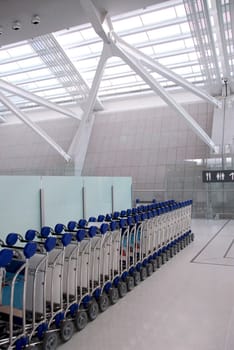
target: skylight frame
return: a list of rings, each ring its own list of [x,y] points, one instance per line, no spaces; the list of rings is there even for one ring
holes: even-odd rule
[[[144,34],[144,41],[134,45],[139,49],[151,51],[150,56],[154,59],[161,59],[173,56],[173,57],[183,55],[196,54],[195,46],[187,47],[181,44],[181,48],[160,52],[156,49],[163,45],[169,45],[170,48],[179,39],[185,43],[185,40],[192,40],[192,36],[189,30],[180,27],[187,24],[187,19],[184,15],[183,6],[183,0],[175,0],[160,3],[142,10],[137,10],[130,13],[126,13],[118,16],[112,17],[113,27],[121,20],[130,22],[132,18],[136,18],[139,24],[134,28],[127,27],[123,31],[121,27],[116,31],[124,40],[131,35]],[[53,33],[56,38],[67,55],[71,60],[82,75],[85,76],[93,77],[98,63],[102,41],[99,37],[93,30],[89,23],[69,29]],[[43,65],[24,69],[20,68],[0,75],[0,77],[6,78],[22,73],[29,75],[35,73],[35,77],[29,77],[22,80],[17,80],[17,85],[27,88],[27,84],[32,84],[32,86],[29,90],[36,93],[43,91],[49,91],[55,87],[50,85],[43,87],[43,82],[37,89],[34,84],[45,81],[57,79],[51,70],[47,75],[41,76],[35,72],[41,71],[47,67],[44,63]],[[136,76],[138,75],[130,71],[126,76],[125,68],[121,71],[122,64],[118,62],[116,63],[107,63],[106,67],[111,71],[111,67],[115,71],[120,71],[112,74],[104,74],[103,79],[104,84],[100,86],[99,95],[105,98],[105,87],[109,96],[113,90],[118,90],[112,83],[107,87],[107,83],[108,79],[115,79]],[[163,21],[159,21],[145,25],[143,25],[142,16],[154,12],[170,10],[176,14],[171,21],[165,17]],[[171,69],[191,67],[195,77],[196,75],[192,68],[194,66],[199,66],[199,59],[188,56],[188,60],[174,63],[167,63],[167,67]],[[0,65],[6,63],[17,63],[39,57],[33,50],[25,56],[19,55],[19,57],[11,57],[0,60]],[[167,35],[163,38],[157,38],[154,40],[149,38],[149,33],[155,30],[163,30],[163,28],[169,30],[175,25],[178,26],[177,34]],[[24,45],[30,45],[31,40],[19,43],[0,49],[0,55],[2,50],[16,50]],[[79,51],[83,50],[84,54],[80,55],[73,52],[77,49]],[[197,72],[197,77],[203,72],[201,70]],[[67,39],[69,34],[71,39],[68,44]],[[92,64],[88,65],[88,60],[93,60]],[[88,78],[89,85],[91,85],[92,79]],[[70,95],[68,90],[64,97]],[[184,74],[184,77],[191,76],[187,74]],[[62,88],[62,84],[56,86]],[[124,90],[127,84],[123,84]],[[56,97],[48,97],[52,100]],[[147,86],[146,91],[150,90]],[[139,87],[138,81],[136,87]],[[61,99],[59,94],[58,99]]]

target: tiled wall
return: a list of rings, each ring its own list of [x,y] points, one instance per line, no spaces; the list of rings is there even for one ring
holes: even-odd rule
[[[206,188],[201,179],[201,172],[205,168],[185,160],[207,158],[210,154],[209,148],[198,138],[183,119],[167,106],[131,109],[126,110],[98,112],[92,132],[82,176],[133,176],[133,198],[139,197],[144,200],[150,200],[154,197],[159,199],[170,198],[180,199],[191,198],[195,200],[194,207],[197,213],[202,213],[207,204],[207,197]],[[74,168],[72,163],[66,164],[62,157],[37,135],[26,126],[24,124],[0,126],[0,175],[16,174],[23,175],[74,175]],[[66,151],[78,127],[78,121],[69,118],[39,122],[37,123]],[[213,115],[213,107],[204,101],[183,105],[210,136],[211,134]]]
[[[184,160],[189,159],[206,158],[210,153],[209,149],[195,134],[184,120],[168,107],[153,108],[104,113],[99,113],[96,118],[90,141],[83,171],[83,175],[121,176],[133,176],[134,196],[143,199],[151,199],[154,195],[158,197],[163,196],[183,197],[187,198],[193,196],[196,189],[201,190],[200,199],[203,203],[205,199],[202,193],[204,186],[201,181],[201,168],[192,163]],[[185,108],[209,135],[211,135],[213,107],[203,102],[184,105]],[[134,192],[141,190],[143,192]]]
[[[24,124],[16,124],[12,125],[0,125],[0,174],[3,175],[13,174],[26,175],[73,175],[73,164],[67,164],[63,158],[48,144]],[[38,122],[38,125],[44,130],[66,151],[78,126],[78,121],[70,118],[65,118],[63,119]]]

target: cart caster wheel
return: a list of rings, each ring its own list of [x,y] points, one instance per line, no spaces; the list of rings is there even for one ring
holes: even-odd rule
[[[74,321],[76,329],[78,330],[76,331],[80,331],[83,330],[86,326],[88,322],[88,319],[87,312],[83,310],[79,310],[77,313]]]
[[[153,267],[151,263],[149,263],[146,265],[147,275],[147,276],[151,276],[153,273]]]
[[[157,260],[156,258],[157,264],[157,268],[160,268],[162,264],[162,257],[161,256],[157,256]]]
[[[174,247],[171,247],[170,250],[170,258],[173,258],[174,256]]]
[[[145,267],[142,267],[140,273],[141,282],[142,281],[144,281],[147,277],[147,271]]]
[[[110,303],[113,305],[116,304],[119,299],[119,293],[117,288],[114,287],[110,289],[109,294]]]
[[[134,277],[132,276],[128,276],[127,279],[127,290],[129,291],[133,290],[135,285],[134,282]]]
[[[140,272],[138,271],[134,271],[133,276],[134,280],[134,284],[135,286],[139,285],[141,281]]]
[[[102,312],[106,311],[109,306],[109,299],[106,293],[104,293],[99,297],[98,302],[100,311]]]
[[[127,284],[125,282],[121,281],[120,281],[118,285],[118,289],[120,298],[124,297],[127,293]]]
[[[72,321],[70,320],[65,320],[65,321],[61,323],[60,330],[60,335],[63,342],[67,342],[68,341],[72,338],[74,331],[74,325]]]
[[[151,263],[152,265],[153,271],[154,273],[157,269],[157,261],[154,259],[152,259]]]
[[[99,311],[99,307],[96,301],[97,300],[92,300],[89,304],[87,312],[88,314],[88,316],[90,320],[91,321],[95,320],[97,318]]]
[[[58,336],[57,332],[46,332],[43,339],[42,348],[44,350],[56,350],[58,343]]]

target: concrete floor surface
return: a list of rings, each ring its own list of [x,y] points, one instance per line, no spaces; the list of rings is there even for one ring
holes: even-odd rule
[[[220,220],[198,220],[193,220],[192,228],[195,235],[195,241],[184,249],[128,294],[115,305],[110,307],[105,313],[99,315],[95,321],[90,323],[82,332],[74,334],[72,339],[67,343],[59,346],[59,350],[142,350],[146,349],[175,350],[234,350],[234,344],[234,221]]]

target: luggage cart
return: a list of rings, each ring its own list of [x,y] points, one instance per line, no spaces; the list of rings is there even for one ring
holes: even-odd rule
[[[147,270],[147,275],[149,276],[156,270],[158,266],[157,262],[156,243],[156,239],[155,220],[156,212],[153,208],[153,206],[149,206],[146,213],[148,218],[146,222],[145,228],[145,232],[146,238],[145,236],[146,253],[147,257],[145,259],[147,260],[146,264]]]
[[[127,215],[125,210],[120,213],[116,211],[113,215],[113,220],[116,220],[120,227],[119,234],[119,240],[120,244],[119,249],[119,255],[117,258],[119,266],[118,272],[119,276],[115,278],[116,283],[115,284],[118,288],[119,293],[120,297],[125,296],[127,292],[133,289],[134,285],[134,278],[132,275],[133,270],[129,271],[130,267],[130,248],[129,241],[130,233],[132,228],[131,228],[134,224],[133,218]]]
[[[0,347],[10,349],[17,348],[15,349],[20,350],[28,344],[28,327],[32,326],[27,324],[27,313],[26,308],[27,304],[26,299],[29,267],[31,258],[35,255],[37,248],[37,244],[34,242],[29,242],[22,246],[15,246],[21,236],[15,233],[10,233],[6,239],[6,244],[2,244],[5,257],[8,262],[5,266],[6,272],[5,279],[5,283],[2,289],[2,302],[0,308],[0,312],[1,324],[5,323],[5,327],[0,337]]]
[[[64,329],[62,340],[67,342],[71,337],[73,333],[73,323],[75,326],[76,330],[80,331],[86,327],[88,320],[87,312],[82,304],[82,300],[85,296],[85,287],[79,283],[84,280],[83,279],[81,268],[83,268],[82,253],[84,250],[86,253],[86,245],[89,249],[89,240],[86,231],[82,228],[75,230],[73,229],[77,227],[77,222],[69,222],[70,231],[64,224],[57,224],[54,230],[56,234],[60,235],[69,232],[73,236],[70,244],[66,249],[64,265],[64,273],[65,277],[63,281],[64,316],[64,320],[62,322],[62,326]]]
[[[111,287],[109,283],[108,289],[109,287],[108,294],[111,304],[115,304],[119,299],[120,295],[119,290],[124,287],[121,286],[122,282],[120,268],[121,234],[123,228],[126,224],[125,220],[119,217],[119,212],[114,215],[107,214],[104,218],[102,215],[100,220],[103,220],[110,225],[109,226],[111,233],[111,238],[109,254],[109,266],[110,270],[109,272]]]
[[[137,271],[136,266],[136,255],[137,233],[137,227],[139,220],[139,218],[134,209],[127,209],[126,213],[128,218],[129,229],[128,248],[128,258],[127,263],[128,263],[127,267],[128,273],[128,280],[127,287],[129,291],[133,289],[134,287],[135,286],[139,284],[141,279],[139,271]]]
[[[92,274],[92,261],[93,263],[92,255],[92,251],[93,239],[97,233],[97,227],[92,225],[88,228],[86,219],[82,219],[78,221],[80,222],[71,221],[64,227],[64,231],[72,234],[76,234],[81,229],[83,229],[85,233],[85,237],[80,243],[79,255],[78,276],[78,286],[77,284],[78,292],[78,298],[80,302],[79,312],[80,320],[82,319],[84,325],[85,323],[85,317],[83,311],[87,312],[88,317],[91,322],[98,316],[99,311],[99,307],[95,297],[93,294],[95,290],[96,286],[95,286],[94,290],[92,289],[93,285],[90,283]],[[79,326],[79,319],[77,319],[77,328],[83,328]]]
[[[154,232],[153,228],[154,222],[154,217],[155,213],[152,210],[151,206],[147,206],[146,211],[147,218],[146,222],[144,226],[143,237],[144,239],[143,243],[144,259],[144,266],[146,266],[147,270],[147,275],[150,276],[156,269],[156,262],[153,258],[152,252],[153,253]]]
[[[28,271],[28,280],[26,294],[26,303],[27,331],[28,341],[31,347],[41,343],[44,335],[48,328],[47,309],[46,304],[47,286],[46,279],[48,267],[49,255],[52,250],[56,247],[56,237],[48,237],[44,239],[40,236],[40,233],[35,230],[28,230],[25,235],[25,241],[29,242],[34,240],[36,237],[37,250],[33,257],[30,259],[30,263]]]
[[[99,215],[96,224],[99,228],[105,227],[106,229],[105,235],[103,235],[100,250],[100,279],[101,293],[99,301],[99,306],[101,309],[101,311],[105,311],[106,307],[108,307],[110,303],[115,304],[119,298],[119,292],[118,288],[119,284],[119,280],[116,280],[116,275],[119,276],[119,272],[115,270],[114,261],[114,256],[119,257],[119,248],[120,242],[119,235],[119,231],[117,228],[117,223],[112,221],[110,215],[105,216],[103,215]],[[103,306],[101,306],[102,301],[107,306],[102,310]],[[109,299],[107,303],[106,297]],[[107,219],[108,221],[104,220]]]
[[[143,238],[144,232],[144,226],[146,225],[146,221],[147,217],[146,213],[142,213],[143,209],[142,207],[140,208],[139,206],[138,210],[138,214],[134,217],[136,222],[136,226],[135,245],[135,257],[134,259],[136,271],[140,274],[140,278],[141,282],[147,278],[147,269],[146,264],[149,262],[146,262],[144,255],[143,249],[144,236]],[[139,276],[137,275],[136,275],[138,279]],[[136,279],[135,282],[136,284]]]
[[[56,245],[53,250],[50,251],[48,258],[48,262],[46,276],[46,307],[47,329],[43,334],[42,343],[42,349],[56,349],[58,342],[58,333],[60,333],[62,341],[66,341],[66,335],[63,334],[68,331],[66,325],[64,321],[64,308],[63,291],[64,269],[65,253],[67,248],[71,242],[72,236],[67,233],[63,235],[56,235]],[[42,228],[40,234],[42,241],[47,239],[51,235],[55,235],[54,230],[50,227],[46,226]]]

